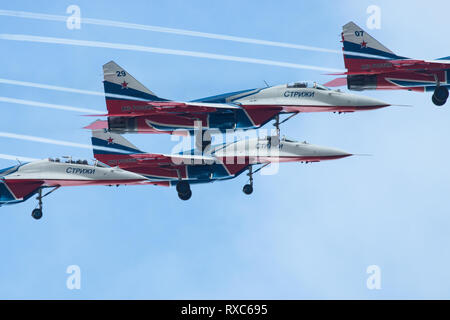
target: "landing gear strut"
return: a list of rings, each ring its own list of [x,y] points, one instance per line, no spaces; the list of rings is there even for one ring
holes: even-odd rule
[[[253,193],[253,174],[257,173],[258,172],[270,164],[271,163],[267,163],[256,169],[258,170],[253,171],[253,167],[251,164],[249,167],[249,173],[246,175],[249,176],[249,183],[245,185],[244,184],[243,191],[246,195],[249,195]]]
[[[38,197],[36,198],[38,201],[38,208],[35,208],[32,212],[32,217],[37,220],[41,219],[42,217],[42,189],[39,189],[38,193]]]
[[[440,86],[440,82],[436,75],[435,77],[436,81],[436,87],[432,97],[432,102],[437,106],[441,106],[445,104],[446,103],[449,96],[449,92],[448,88]]]
[[[253,177],[252,166],[250,166],[249,169],[249,173],[247,174],[249,177],[249,183],[245,185],[244,184],[243,191],[246,195],[249,195],[253,193]]]
[[[41,219],[43,215],[42,210],[43,203],[41,199],[48,195],[57,190],[60,186],[55,186],[54,189],[43,195],[42,194],[42,188],[40,188],[38,192],[38,196],[36,198],[38,201],[38,208],[35,208],[32,212],[32,217],[37,220]]]
[[[192,195],[192,191],[191,191],[189,183],[186,181],[185,181],[182,180],[177,183],[176,188],[178,195],[180,199],[185,201],[190,199]]]
[[[295,112],[293,113],[282,121],[280,121],[280,116],[279,114],[275,116],[275,122],[273,125],[276,129],[276,137],[271,137],[270,144],[274,146],[278,146],[280,142],[280,125],[286,122],[295,116],[299,114],[299,112]]]

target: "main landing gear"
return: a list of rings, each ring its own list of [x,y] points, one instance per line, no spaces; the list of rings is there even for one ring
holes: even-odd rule
[[[41,219],[43,215],[42,208],[43,204],[42,199],[43,198],[48,195],[57,190],[60,186],[56,186],[56,187],[47,193],[43,195],[42,194],[42,188],[40,188],[38,192],[38,196],[36,198],[38,201],[38,208],[35,208],[32,212],[32,217],[37,220]]]
[[[445,87],[438,86],[435,90],[432,97],[432,102],[437,106],[441,106],[445,104],[446,103],[449,96],[449,90]]]
[[[446,103],[449,96],[449,91],[447,87],[444,87],[440,85],[440,82],[436,75],[435,77],[436,81],[436,87],[432,97],[432,102],[437,106],[441,106],[445,104]]]
[[[177,183],[176,188],[178,195],[180,199],[185,201],[190,199],[192,195],[192,191],[191,191],[189,183],[186,181],[182,181],[182,180]]]

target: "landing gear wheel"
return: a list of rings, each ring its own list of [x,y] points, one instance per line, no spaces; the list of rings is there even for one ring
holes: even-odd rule
[[[449,91],[446,87],[438,86],[435,90],[432,97],[432,102],[437,106],[441,106],[445,104],[446,103],[449,96]]]
[[[246,184],[245,186],[244,184],[243,191],[246,195],[248,195],[252,194],[253,190],[253,186],[250,184]]]
[[[185,193],[178,193],[179,198],[184,201],[185,201],[190,199],[192,195],[192,191],[190,190],[189,190]]]
[[[32,212],[32,217],[37,220],[41,219],[42,217],[42,210],[40,209],[34,209]]]
[[[179,194],[187,194],[190,190],[190,186],[188,182],[186,181],[179,181],[176,186],[176,189]]]

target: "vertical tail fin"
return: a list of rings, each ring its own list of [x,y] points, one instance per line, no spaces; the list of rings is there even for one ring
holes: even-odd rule
[[[122,107],[126,105],[130,105],[130,100],[136,103],[135,101],[168,101],[157,96],[138,81],[130,74],[125,70],[113,61],[111,61],[103,65],[104,85],[105,96],[107,107],[109,113],[119,113],[123,112]]]
[[[408,59],[397,55],[390,50],[353,22],[350,22],[343,26],[342,38],[343,46],[345,67],[350,71],[360,71],[362,70],[361,66],[365,64],[370,64],[377,63],[377,61]]]

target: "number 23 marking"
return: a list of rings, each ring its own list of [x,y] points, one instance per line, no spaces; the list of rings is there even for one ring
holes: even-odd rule
[[[126,76],[126,72],[124,71],[116,71],[117,78],[118,77],[122,77]]]

